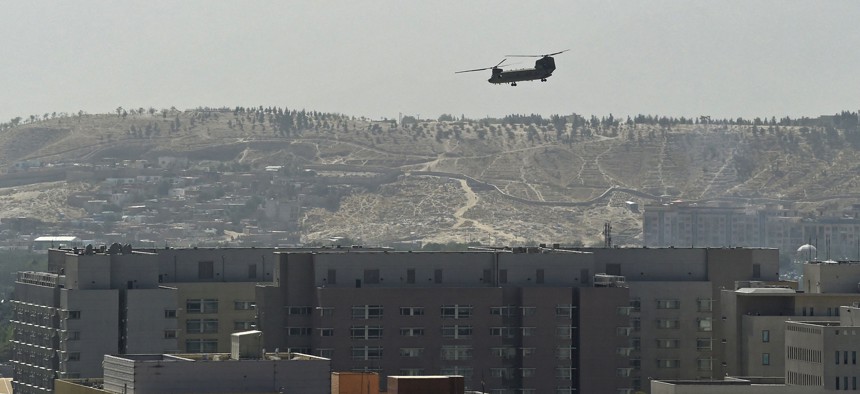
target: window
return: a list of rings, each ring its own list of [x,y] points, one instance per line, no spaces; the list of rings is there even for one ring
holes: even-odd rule
[[[708,332],[712,331],[712,322],[710,318],[699,318],[698,320],[697,318],[697,323],[698,331],[704,332]]]
[[[199,261],[198,264],[198,279],[214,279],[214,261]]]
[[[713,360],[709,358],[705,359],[697,359],[697,367],[699,371],[711,371],[712,369]],[[763,364],[766,365],[768,364]]]
[[[352,306],[352,319],[377,319],[382,318],[383,314],[383,306],[379,305],[365,305],[361,306]]]
[[[290,336],[310,336],[311,334],[311,330],[313,330],[309,327],[287,327],[287,335]]]
[[[766,343],[770,341],[770,339],[769,330],[762,330],[761,333],[761,338],[762,342]]]
[[[523,337],[525,337],[534,336],[536,332],[536,328],[534,327],[521,327],[521,332]]]
[[[657,368],[665,369],[669,369],[680,368],[680,360],[676,359],[657,359]]]
[[[712,350],[712,339],[710,338],[697,338],[697,350]]]
[[[535,315],[536,311],[536,307],[523,306],[521,309],[522,316],[531,316]]]
[[[463,339],[467,339],[471,337],[472,333],[472,325],[452,325],[450,326],[442,326],[442,335],[444,338]]]
[[[327,272],[326,282],[331,285],[333,285],[337,283],[336,278],[336,270],[334,269],[328,269]]]
[[[524,348],[520,348],[520,352],[523,358],[529,357],[533,355],[535,353],[536,349],[537,348],[527,347],[522,347]]]
[[[662,329],[676,329],[680,328],[680,321],[676,319],[658,319],[657,322],[657,328]]]
[[[321,348],[316,351],[317,356],[331,359],[333,356],[334,349],[328,348]]]
[[[490,307],[490,314],[496,316],[502,316],[507,317],[514,316],[516,310],[516,306],[497,306],[495,307]]]
[[[399,374],[402,376],[419,376],[424,375],[424,369],[420,368],[405,368],[399,370]]]
[[[514,372],[515,372],[514,368],[490,368],[490,376],[494,378],[511,379],[514,377]]]
[[[498,280],[500,284],[504,284],[507,283],[507,269],[499,269]]]
[[[697,300],[697,310],[700,312],[712,312],[713,310],[713,300],[711,299],[701,299],[701,298]]]
[[[166,309],[164,314],[165,318],[171,319],[172,318],[176,318],[177,316],[177,311],[174,309]]]
[[[214,333],[218,332],[219,323],[217,319],[190,319],[186,321],[186,332],[191,333]]]
[[[217,352],[217,340],[213,339],[186,339],[186,352],[191,353],[212,353]]]
[[[440,314],[442,318],[448,318],[459,319],[470,318],[472,315],[472,305],[442,305]]]
[[[65,358],[69,361],[80,361],[80,352],[68,352],[67,354],[67,358]]]
[[[255,328],[256,328],[256,323],[253,321],[234,321],[234,331],[242,331],[251,330]]]
[[[449,345],[445,346],[442,346],[440,356],[444,360],[470,360],[472,357],[472,347],[467,345]]]
[[[770,365],[770,354],[768,353],[762,353],[761,357],[761,361],[762,365]]]
[[[80,331],[67,331],[66,334],[66,340],[71,341],[75,341],[80,340]]]
[[[354,360],[373,360],[382,358],[382,354],[383,348],[380,346],[359,346],[351,348],[352,358]]]
[[[407,328],[400,328],[399,332],[401,336],[413,337],[422,336],[424,335],[424,328],[418,327],[409,327]]]
[[[291,307],[287,307],[287,314],[290,315],[310,315],[312,311],[312,307],[308,306],[289,306]]]
[[[512,347],[495,347],[490,349],[493,356],[505,359],[510,359],[515,357],[516,353],[516,349]]]
[[[569,318],[573,316],[573,310],[575,306],[568,304],[558,304],[556,307],[556,317],[558,317]]]
[[[81,311],[75,310],[71,310],[67,312],[67,319],[70,320],[77,320],[81,318]]]
[[[366,340],[375,339],[380,339],[383,334],[383,328],[380,326],[352,326],[350,329],[350,335],[351,339],[362,339]]]
[[[570,326],[564,325],[566,326],[557,326],[556,333],[558,337],[564,339],[568,339],[572,338],[572,327]]]
[[[329,337],[334,336],[334,329],[332,328],[319,328],[319,336],[324,337]]]
[[[407,283],[410,284],[415,284],[416,280],[415,277],[416,279],[415,269],[407,269]]]
[[[571,368],[567,367],[558,367],[560,368],[556,368],[556,378],[561,379],[567,380],[571,380],[573,375],[572,370]]]
[[[499,336],[507,338],[511,338],[514,337],[514,333],[513,328],[509,327],[491,327],[490,330],[490,335],[493,336]]]
[[[251,279],[256,279],[257,277],[257,265],[255,264],[249,264],[248,267],[248,278]]]
[[[400,348],[400,356],[403,357],[414,358],[423,357],[424,352],[424,348]]]
[[[319,316],[324,317],[328,317],[333,316],[334,308],[332,307],[317,307],[318,313],[319,311]]]
[[[657,309],[679,309],[680,307],[680,301],[675,299],[664,299],[662,300],[657,300]]]
[[[165,330],[164,333],[164,339],[175,339],[177,335],[176,330]]]
[[[444,367],[439,370],[442,375],[459,375],[463,376],[466,381],[471,380],[473,376],[473,370],[471,367],[455,366],[448,367]]]
[[[424,308],[422,307],[401,307],[400,310],[400,315],[403,316],[420,316],[424,315]]]
[[[629,305],[633,308],[632,312],[636,312],[637,313],[641,311],[641,298],[637,297],[630,300]]]
[[[657,348],[664,349],[675,349],[680,347],[680,340],[678,339],[658,339],[657,338],[656,343]]]
[[[573,353],[573,348],[567,347],[560,347],[556,349],[556,358],[559,360],[571,360],[574,352]]]
[[[186,302],[186,313],[192,314],[195,313],[218,313],[218,299],[187,299]]]
[[[534,377],[535,375],[535,368],[521,368],[521,376],[525,378],[528,377]]]
[[[234,301],[234,310],[251,310],[255,309],[256,306],[254,301]]]
[[[436,269],[434,272],[434,280],[436,284],[441,284],[443,281],[443,270],[441,269]]]

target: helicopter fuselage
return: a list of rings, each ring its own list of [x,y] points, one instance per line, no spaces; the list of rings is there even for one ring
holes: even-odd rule
[[[538,79],[543,80],[551,76],[552,72],[548,70],[533,68],[528,69],[508,70],[498,70],[501,72],[495,72],[488,81],[489,82],[495,84],[505,84],[523,81],[538,80]]]
[[[535,61],[535,68],[511,70],[503,70],[500,68],[493,68],[491,78],[487,81],[494,84],[510,84],[516,87],[516,82],[536,80],[546,81],[547,78],[551,76],[556,67],[553,58],[548,55]]]

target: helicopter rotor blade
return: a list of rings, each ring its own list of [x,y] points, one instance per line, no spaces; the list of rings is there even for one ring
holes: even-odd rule
[[[455,74],[460,73],[462,73],[480,71],[497,68],[508,59],[504,59],[501,61],[496,65],[495,66],[482,68],[469,70],[459,71],[455,72]]]
[[[552,56],[566,52],[570,50],[571,49],[567,49],[565,50],[553,53],[542,55],[505,55],[508,57],[545,57]]]
[[[455,72],[455,74],[460,73],[473,72],[486,70],[494,68],[495,67],[485,67],[487,68],[482,68],[476,69],[459,71]]]

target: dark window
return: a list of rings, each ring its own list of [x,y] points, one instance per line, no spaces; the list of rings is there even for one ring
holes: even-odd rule
[[[329,269],[327,273],[327,283],[330,284],[336,284],[336,270],[334,269]]]
[[[364,272],[364,282],[368,284],[378,284],[380,279],[379,270],[377,269],[365,269]]]
[[[484,269],[486,270],[483,270],[483,282],[486,284],[491,284],[492,282],[492,271],[488,269]]]
[[[407,283],[410,284],[414,284],[415,282],[415,269],[408,269],[407,272]]]
[[[753,264],[753,278],[757,279],[761,277],[761,265],[759,264]]]
[[[769,342],[769,330],[762,330],[761,334],[762,336],[762,342]]]
[[[443,282],[443,273],[442,269],[437,269],[434,271],[434,275],[435,283],[437,283],[438,284]]]
[[[257,265],[255,264],[249,264],[248,267],[248,278],[251,279],[256,279],[257,277]]]
[[[536,274],[536,283],[539,284],[543,284],[544,282],[544,269],[537,269]]]
[[[762,365],[770,365],[770,354],[768,353],[762,353]]]
[[[581,269],[580,278],[580,283],[583,284],[589,284],[590,282],[589,274],[589,270],[587,269]]]
[[[198,264],[198,279],[214,279],[214,261],[200,261]]]

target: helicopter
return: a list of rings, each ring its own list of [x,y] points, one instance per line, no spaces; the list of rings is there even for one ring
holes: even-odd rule
[[[524,81],[539,80],[545,83],[556,68],[553,56],[559,54],[569,51],[570,49],[544,55],[505,55],[508,57],[539,57],[540,59],[536,60],[534,68],[519,69],[511,70],[502,70],[501,65],[508,59],[506,58],[494,66],[476,69],[459,71],[454,74],[487,70],[492,70],[492,74],[488,82],[495,84],[509,84],[512,86],[517,86],[517,82]]]

